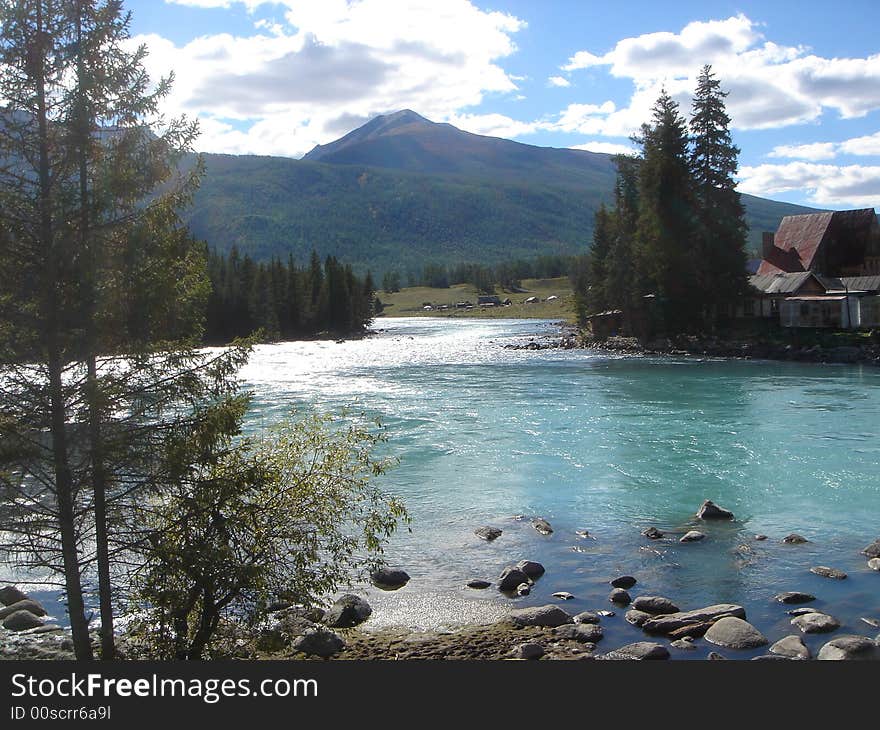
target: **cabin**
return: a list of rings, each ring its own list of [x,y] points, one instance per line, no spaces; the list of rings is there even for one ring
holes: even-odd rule
[[[872,328],[880,325],[880,225],[873,207],[859,210],[833,211],[784,217],[776,233],[763,233],[762,256],[755,273],[749,277],[750,292],[737,307],[737,317],[777,319],[783,327],[822,327],[844,329]]]
[[[502,302],[498,296],[482,296],[478,296],[478,306],[487,307],[502,306]]]
[[[617,335],[621,330],[623,323],[623,310],[615,309],[594,314],[584,317],[587,323],[593,336],[599,339],[605,339],[611,336]]]

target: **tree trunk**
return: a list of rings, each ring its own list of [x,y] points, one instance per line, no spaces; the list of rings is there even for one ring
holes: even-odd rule
[[[68,606],[74,649],[77,660],[93,659],[83,598],[76,526],[72,475],[69,464],[67,422],[62,374],[63,366],[60,347],[57,254],[55,247],[51,201],[51,181],[49,155],[48,122],[45,89],[45,77],[41,60],[37,77],[39,153],[39,173],[40,239],[45,255],[45,276],[43,287],[46,322],[45,326],[51,421],[52,450],[58,518]],[[41,4],[37,4],[37,39],[41,39],[44,32]]]

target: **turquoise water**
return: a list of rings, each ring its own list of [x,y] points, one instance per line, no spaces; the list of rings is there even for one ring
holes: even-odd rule
[[[287,343],[259,347],[242,376],[255,397],[250,429],[258,430],[295,409],[337,410],[346,407],[379,417],[388,428],[388,450],[401,463],[383,478],[383,487],[403,498],[412,516],[412,531],[397,533],[387,551],[389,562],[407,569],[413,580],[395,594],[362,587],[376,610],[370,624],[436,628],[496,617],[512,606],[553,603],[552,592],[565,589],[577,597],[564,606],[570,612],[608,607],[609,580],[619,573],[633,574],[639,582],[630,593],[667,595],[685,609],[721,602],[741,603],[771,641],[791,633],[784,607],[771,601],[782,590],[805,590],[820,597],[815,605],[845,621],[840,633],[877,634],[860,617],[880,618],[880,573],[869,571],[859,550],[880,534],[880,370],[864,366],[622,357],[581,350],[507,350],[502,345],[557,332],[551,322],[501,320],[381,319],[379,335],[361,341]],[[540,560],[548,569],[528,597],[512,600],[491,589],[481,592],[463,587],[471,577],[494,581],[503,567],[524,558]],[[734,511],[735,523],[697,525],[693,514],[706,497]],[[697,526],[709,536],[701,543],[682,545],[675,539],[653,542],[639,536],[651,524],[675,536]],[[641,631],[624,623],[620,612],[604,621],[607,645],[643,639]],[[836,582],[809,574],[812,565],[829,565],[849,572],[849,579]],[[542,516],[553,524],[555,533],[545,538],[516,516]],[[475,528],[487,524],[503,528],[503,536],[490,545],[472,535]],[[811,541],[800,546],[781,544],[781,538],[795,531]],[[706,651],[682,653],[682,658],[704,658]],[[770,536],[764,543],[753,540],[758,532]],[[587,530],[594,539],[577,537],[577,530]],[[815,647],[828,637],[807,638]]]

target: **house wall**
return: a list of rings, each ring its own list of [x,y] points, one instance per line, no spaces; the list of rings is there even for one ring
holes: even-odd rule
[[[783,327],[833,328],[838,329],[847,329],[850,325],[850,318],[847,312],[847,299],[822,300],[814,300],[806,301],[794,299],[783,300],[780,305],[780,321]],[[852,311],[858,311],[858,301],[850,303]]]
[[[873,296],[867,296],[859,298],[859,321],[858,326],[861,328],[869,328],[880,327],[880,296],[875,295]]]

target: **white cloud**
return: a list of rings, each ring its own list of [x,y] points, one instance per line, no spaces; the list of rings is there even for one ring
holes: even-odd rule
[[[645,117],[642,97],[647,93],[654,101],[661,86],[683,88],[692,94],[699,70],[708,63],[729,93],[726,106],[735,128],[746,129],[774,128],[817,120],[827,108],[845,118],[861,116],[880,107],[880,54],[862,58],[824,58],[809,54],[802,46],[782,46],[766,40],[755,22],[742,14],[722,20],[689,22],[679,33],[659,32],[623,39],[601,56],[586,50],[576,52],[562,68],[565,72],[606,66],[612,76],[631,79],[634,87],[630,108],[638,115],[622,109],[609,122],[609,128],[596,132],[608,135],[634,132]]]
[[[806,190],[808,200],[816,205],[870,207],[880,206],[880,166],[847,165],[843,166],[802,162],[793,162],[780,165],[767,164],[743,167],[740,171],[740,192],[763,195]]]
[[[839,150],[846,154],[864,156],[869,156],[880,155],[880,131],[871,135],[854,138],[846,141],[839,145]]]
[[[615,155],[631,155],[638,152],[632,146],[600,141],[591,141],[586,143],[572,146],[571,149],[584,150],[593,152],[610,154]]]
[[[446,121],[458,128],[475,134],[505,138],[516,137],[533,133],[541,128],[541,122],[522,122],[501,114],[464,114],[450,116]]]
[[[768,153],[768,157],[777,158],[800,159],[814,161],[834,159],[837,153],[837,146],[833,143],[810,143],[812,144],[792,145],[783,145],[774,147],[772,151]]]
[[[513,37],[526,23],[510,14],[481,10],[468,0],[409,0],[400,3],[387,0],[281,0],[242,0],[248,11],[263,5],[283,6],[286,26],[256,20],[254,35],[247,37],[219,34],[199,37],[180,47],[158,35],[136,37],[132,43],[146,42],[151,52],[146,64],[153,78],[175,71],[175,84],[165,110],[170,114],[188,113],[204,120],[200,150],[297,156],[340,135],[339,119],[365,119],[409,107],[438,122],[454,118],[462,109],[480,104],[488,94],[517,95],[518,83],[497,63],[516,50]],[[171,0],[177,4],[227,9],[239,0]],[[472,117],[473,125],[488,123]]]
[[[565,88],[571,85],[569,80],[563,77],[559,76],[554,76],[547,79],[550,86],[559,87]]]

